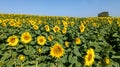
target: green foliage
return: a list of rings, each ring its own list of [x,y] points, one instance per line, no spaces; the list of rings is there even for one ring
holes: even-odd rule
[[[87,49],[91,48],[94,50],[95,54],[94,63],[89,67],[119,67],[120,65],[120,18],[109,18],[104,17],[88,18],[83,18],[63,17],[59,17],[43,16],[39,17],[35,16],[27,16],[27,17],[23,15],[13,16],[9,15],[8,14],[6,18],[4,14],[4,18],[3,16],[0,16],[2,21],[0,24],[0,67],[88,67],[84,65],[85,63],[85,57]],[[60,43],[64,50],[64,53],[62,57],[58,58],[53,58],[50,54],[50,49],[56,42]],[[17,46],[13,47],[9,46],[7,40],[9,36],[11,36],[14,35],[18,36],[19,40]],[[21,34],[27,31],[30,32],[30,33],[32,37],[32,41],[29,43],[22,43],[21,40]],[[37,36],[41,36],[39,35],[45,36],[46,40],[46,43],[42,46],[37,44]],[[11,26],[10,23],[14,18],[15,23],[17,23],[17,20],[21,21],[22,25],[23,26],[19,27]],[[68,23],[67,31],[66,34],[63,34],[62,31],[63,27],[64,27],[62,23],[63,21]],[[53,27],[57,24],[60,28],[60,32],[56,33],[53,31]],[[36,30],[33,29],[33,25],[28,21],[35,21],[39,28]],[[79,28],[81,23],[83,23],[85,27],[85,28],[84,32],[80,32],[80,28]],[[48,32],[47,33],[44,27],[45,25],[49,25],[50,27],[50,31]],[[76,38],[80,38],[80,44],[76,44],[75,39]],[[51,35],[53,36],[53,40],[51,41],[48,40],[48,36]],[[110,60],[108,65],[105,61],[105,58],[108,58]],[[26,56],[25,57],[23,60],[20,60],[20,55]],[[65,44],[65,40],[69,42],[68,48]],[[43,22],[41,24],[37,24],[38,22],[39,21]],[[6,26],[5,26],[1,23],[6,23]],[[74,22],[74,25],[71,24],[71,22]],[[60,21],[60,23],[57,22]],[[5,19],[8,18],[10,19]]]
[[[107,12],[102,12],[98,14],[98,17],[109,17],[109,13]]]

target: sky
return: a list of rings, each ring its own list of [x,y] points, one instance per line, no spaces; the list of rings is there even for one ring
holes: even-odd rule
[[[7,13],[22,14],[31,14],[35,15],[50,16],[64,16],[79,17],[94,17],[98,15],[98,13],[105,11],[109,12],[109,15],[112,16],[120,16],[120,0],[0,0],[0,13]]]

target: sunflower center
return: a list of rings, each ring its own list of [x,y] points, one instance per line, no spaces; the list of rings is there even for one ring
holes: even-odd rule
[[[41,39],[38,41],[42,42],[45,40]]]
[[[58,29],[59,28],[55,28],[56,32]]]
[[[88,56],[88,60],[89,62],[92,58],[92,54],[89,54]]]
[[[57,47],[54,51],[55,54],[58,54],[62,52],[62,51],[60,47]]]
[[[82,31],[84,28],[83,26],[80,27]]]
[[[29,40],[31,38],[28,36],[24,36],[25,41],[26,40]]]
[[[14,43],[15,42],[15,38],[13,38],[9,40],[11,41],[9,42]]]
[[[48,30],[48,27],[46,27],[46,30]]]

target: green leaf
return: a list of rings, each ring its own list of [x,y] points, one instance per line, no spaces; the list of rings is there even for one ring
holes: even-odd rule
[[[116,33],[115,33],[111,36],[115,37],[119,37],[120,36]]]
[[[7,64],[6,62],[7,67],[13,67],[14,63],[14,60],[8,60]]]
[[[39,67],[46,67],[47,64],[43,63],[41,63],[40,62]]]
[[[3,57],[2,55],[1,61],[4,61],[10,57],[11,57],[11,54],[6,52],[7,53],[3,54]]]
[[[69,55],[69,62],[72,63],[76,63],[77,61],[77,57],[75,56]]]
[[[58,60],[62,61],[60,62],[62,63],[66,63],[67,61],[67,55],[66,55]]]
[[[101,59],[101,57],[97,54],[95,54],[95,58],[97,59]]]
[[[74,46],[74,50],[73,51],[76,56],[81,56],[81,55],[79,51],[79,47],[78,46]]]
[[[54,63],[50,63],[50,67],[56,67]]]
[[[80,62],[76,62],[78,63],[75,63],[75,67],[82,67],[82,64]]]
[[[56,64],[59,66],[57,67],[66,67],[61,63]]]

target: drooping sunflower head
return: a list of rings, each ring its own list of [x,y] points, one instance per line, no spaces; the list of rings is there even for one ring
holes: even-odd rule
[[[9,46],[17,46],[19,40],[17,36],[13,35],[14,36],[10,36],[7,40]]]
[[[38,36],[37,39],[37,43],[42,46],[46,43],[46,38],[43,36]]]
[[[53,27],[53,30],[55,33],[60,31],[60,27],[56,25],[57,26]]]
[[[82,22],[81,25],[78,27],[80,28],[80,32],[84,32],[85,28],[84,24]]]
[[[81,43],[81,42],[80,38],[76,37],[78,38],[75,38],[75,42],[77,45]]]
[[[59,43],[55,43],[55,45],[50,48],[50,54],[53,58],[56,57],[54,58],[59,58],[63,56],[64,54],[64,48],[62,48],[62,47]]]
[[[90,66],[94,63],[94,59],[95,55],[94,56],[94,51],[91,47],[90,49],[88,49],[86,53],[87,53],[87,54],[84,59],[85,59],[85,65]]]
[[[50,29],[49,25],[45,25],[45,29],[47,33],[48,31],[49,33]]]
[[[24,32],[21,36],[21,41],[24,43],[29,43],[32,39],[32,37],[30,33],[28,32]]]

